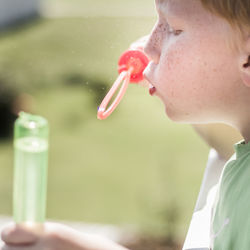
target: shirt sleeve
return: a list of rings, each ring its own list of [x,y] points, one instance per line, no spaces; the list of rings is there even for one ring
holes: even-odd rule
[[[215,198],[217,189],[217,185],[219,181],[223,168],[226,162],[224,159],[222,159],[214,149],[211,149],[208,158],[208,160],[199,194],[189,228],[185,241],[183,248],[183,250],[209,250],[210,246],[210,240],[211,218],[211,213]]]

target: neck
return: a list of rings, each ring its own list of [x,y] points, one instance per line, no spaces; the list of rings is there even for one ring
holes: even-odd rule
[[[242,132],[242,135],[246,144],[247,143],[250,141],[250,134],[246,134],[245,136]]]
[[[236,126],[237,130],[238,129],[242,136],[245,142],[246,143],[250,142],[250,119],[246,119],[243,123],[242,121],[239,126]]]

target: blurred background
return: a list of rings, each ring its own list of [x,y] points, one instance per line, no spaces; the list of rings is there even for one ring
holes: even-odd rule
[[[150,97],[147,89],[134,85],[129,86],[126,96],[111,117],[104,121],[97,120],[96,115],[98,105],[117,76],[117,62],[120,55],[132,42],[150,32],[156,19],[154,4],[153,0],[105,0],[0,0],[0,159],[0,214],[12,216],[13,149],[12,148],[12,127],[19,111],[23,110],[41,115],[48,119],[50,126],[50,152],[47,214],[49,219],[115,225],[119,227],[128,227],[140,233],[148,239],[164,239],[167,244],[182,244],[188,228],[199,189],[208,154],[208,148],[188,125],[175,124],[167,118],[160,100]]]

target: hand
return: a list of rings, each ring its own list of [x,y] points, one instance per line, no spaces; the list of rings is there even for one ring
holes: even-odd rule
[[[143,50],[148,40],[149,36],[149,35],[145,36],[144,36],[134,42],[130,45],[130,49],[138,49]]]
[[[2,232],[2,239],[5,244],[1,248],[1,250],[126,250],[126,249],[102,237],[93,235],[85,234],[82,233],[63,225],[55,223],[46,223],[42,225],[17,225],[13,223],[5,228]]]

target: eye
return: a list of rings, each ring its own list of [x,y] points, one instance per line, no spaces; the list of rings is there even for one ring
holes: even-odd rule
[[[169,33],[171,33],[176,36],[180,35],[182,32],[182,30],[177,29],[177,30],[172,28],[172,27],[169,26]]]
[[[175,30],[174,29],[173,34],[177,36],[181,34],[182,32],[182,30]]]

